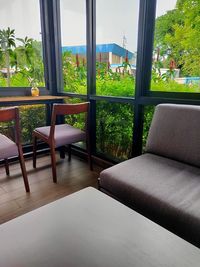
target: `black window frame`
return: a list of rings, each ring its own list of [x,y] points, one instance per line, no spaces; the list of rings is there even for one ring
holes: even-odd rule
[[[90,120],[91,126],[90,137],[92,145],[93,155],[98,155],[96,152],[96,101],[102,100],[110,102],[127,103],[132,105],[134,109],[134,126],[132,144],[133,142],[132,156],[139,156],[142,152],[142,143],[144,112],[144,107],[150,105],[156,105],[162,103],[170,103],[185,104],[200,105],[200,93],[189,93],[153,91],[150,90],[152,62],[153,46],[154,33],[156,13],[156,0],[140,0],[138,32],[137,57],[137,68],[136,73],[135,96],[131,97],[100,96],[96,95],[96,0],[86,0],[86,31],[87,53],[87,94],[81,95],[79,94],[63,92],[61,45],[60,10],[60,0],[40,0],[40,6],[41,25],[45,76],[46,88],[51,95],[58,95],[79,98],[90,101],[91,105]],[[12,95],[17,95],[18,88],[12,88]],[[100,157],[107,159],[106,155]],[[2,91],[0,87],[0,96]],[[10,87],[5,89],[9,91]]]

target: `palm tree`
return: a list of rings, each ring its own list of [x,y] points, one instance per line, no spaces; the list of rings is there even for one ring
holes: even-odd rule
[[[30,67],[30,66],[32,63],[32,59],[34,52],[33,43],[33,39],[26,36],[23,40],[23,38],[16,38],[17,40],[21,42],[22,46],[21,44],[18,48],[18,50],[21,57],[22,55],[22,59],[23,58],[25,62],[22,62],[23,68],[26,66],[26,67]]]
[[[15,69],[15,73],[19,72],[18,71],[18,62],[17,47],[15,50],[11,51],[10,56],[10,63],[11,67],[14,67]]]
[[[10,87],[10,55],[13,47],[16,47],[15,40],[15,32],[14,28],[12,31],[9,27],[5,30],[0,30],[0,46],[3,54],[5,54],[5,60],[7,72],[7,86]]]

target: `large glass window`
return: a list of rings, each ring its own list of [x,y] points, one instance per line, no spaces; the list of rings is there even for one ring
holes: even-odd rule
[[[125,0],[127,1],[119,0],[97,0],[96,5],[97,20],[96,27],[97,42],[96,49],[96,64],[97,68],[96,73],[96,79],[97,95],[123,96],[134,96],[135,80],[137,45],[138,17],[139,13],[139,0]]]
[[[200,92],[200,14],[200,2],[197,0],[192,1],[186,0],[185,1],[179,0],[164,1],[158,0],[157,5],[156,23],[154,41],[153,67],[152,72],[152,79],[151,90],[156,91],[187,92]]]
[[[40,19],[39,0],[8,0],[4,1],[0,1],[1,6],[0,11],[0,87],[13,87],[44,86],[44,72],[42,52],[41,33]]]
[[[97,101],[97,118],[96,122],[97,148],[97,152],[102,154],[106,154],[107,157],[114,160],[123,160],[128,159],[131,155],[132,147],[133,125],[133,107],[129,104],[114,103],[110,102],[110,103],[103,101]]]
[[[87,77],[86,54],[86,0],[75,0],[77,1],[69,0],[60,0],[61,20],[61,31],[62,51],[63,73],[64,92],[71,92],[81,94],[86,94],[87,89]]]

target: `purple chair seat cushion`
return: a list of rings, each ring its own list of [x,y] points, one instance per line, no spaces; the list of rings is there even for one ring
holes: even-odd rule
[[[59,147],[65,145],[75,143],[80,141],[84,141],[86,138],[86,133],[81,130],[70,125],[66,124],[62,124],[60,125],[56,125],[55,128],[54,139],[55,137],[55,147]],[[50,133],[50,130],[51,126],[46,126],[44,127],[40,127],[35,129],[35,131],[40,133],[41,134],[46,137],[48,137]]]
[[[16,156],[18,156],[18,148],[16,144],[17,143],[15,143],[10,139],[4,135],[0,134],[0,160],[5,159]]]

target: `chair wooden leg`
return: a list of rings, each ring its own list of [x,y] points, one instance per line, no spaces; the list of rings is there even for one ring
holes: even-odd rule
[[[70,163],[71,159],[71,145],[69,143],[68,148],[68,160]]]
[[[33,136],[33,168],[36,168],[36,157],[37,143],[37,137],[35,136]]]
[[[53,182],[56,183],[57,183],[57,179],[56,168],[56,161],[55,148],[52,146],[50,146],[51,160],[52,168]]]
[[[10,176],[8,175],[10,175],[9,168],[8,159],[5,159],[5,165],[6,175]]]
[[[60,157],[61,159],[65,159],[65,147],[63,147],[65,146],[61,147],[59,153],[60,151]]]
[[[21,168],[24,181],[24,185],[25,185],[26,192],[30,192],[30,189],[28,179],[25,165],[23,153],[21,146],[19,148],[19,159]]]

